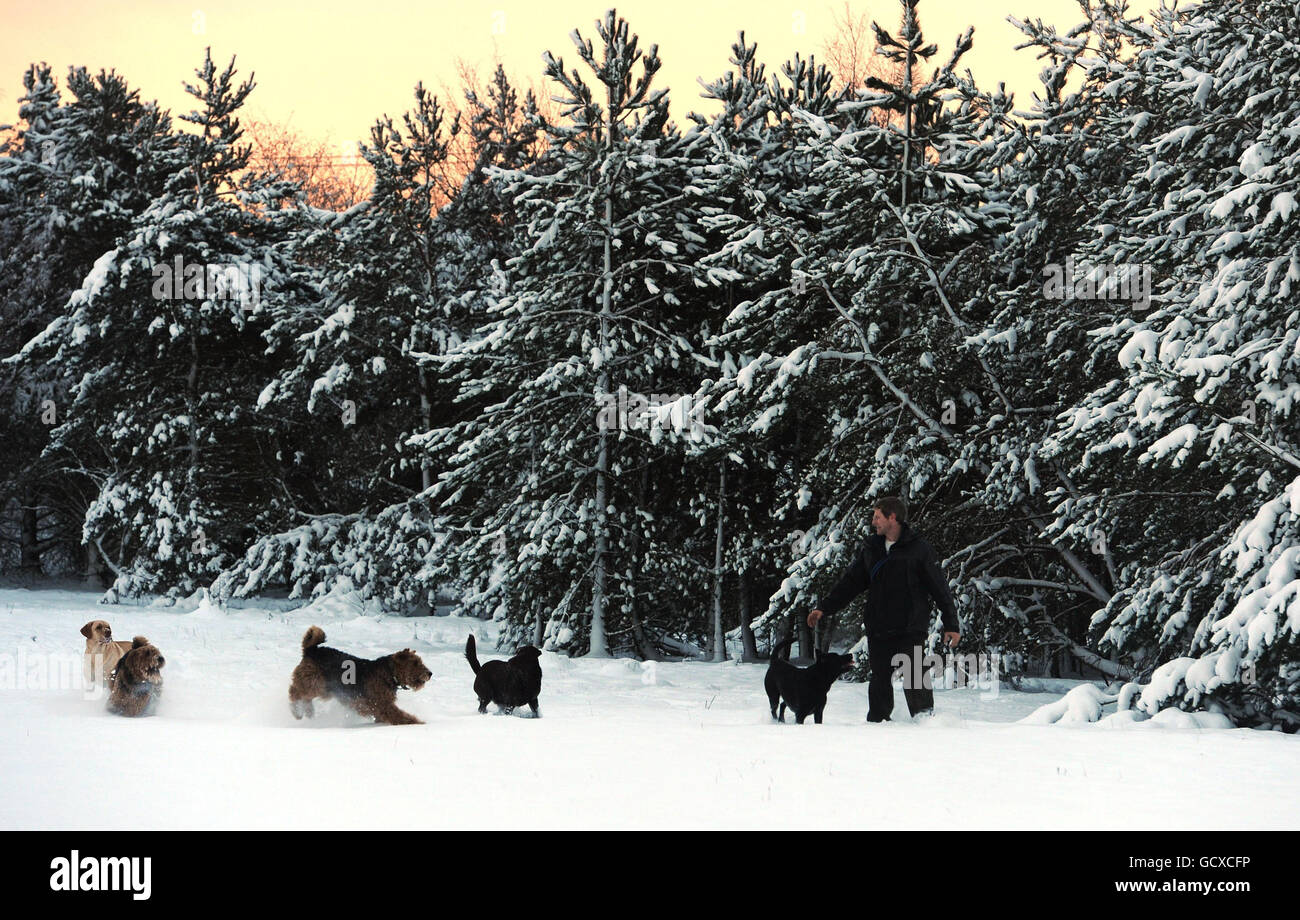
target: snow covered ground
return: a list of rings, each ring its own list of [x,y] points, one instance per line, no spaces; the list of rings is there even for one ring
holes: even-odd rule
[[[774,724],[766,708],[762,665],[578,660],[543,654],[542,719],[478,714],[462,646],[469,631],[478,633],[481,659],[495,657],[492,624],[446,617],[409,619],[373,616],[335,597],[296,611],[274,601],[235,611],[198,606],[105,606],[90,592],[5,589],[0,601],[0,828],[81,829],[136,828],[310,829],[379,828],[901,828],[1300,829],[1299,736],[1240,729],[1169,728],[1158,724],[1015,724],[1059,694],[951,690],[937,692],[939,720],[912,724],[898,691],[894,724],[867,725],[865,684],[835,684],[823,725]],[[432,670],[434,678],[421,692],[399,691],[399,705],[427,721],[424,726],[369,725],[334,703],[319,705],[315,721],[294,722],[285,696],[302,634],[313,622],[326,629],[328,644],[369,657],[412,646]],[[119,640],[146,634],[166,655],[165,692],[156,717],[132,720],[110,715],[80,688],[81,624],[107,618]]]

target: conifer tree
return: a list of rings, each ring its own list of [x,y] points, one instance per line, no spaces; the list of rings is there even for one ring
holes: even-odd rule
[[[672,390],[677,370],[688,366],[693,349],[680,314],[696,287],[695,244],[688,220],[676,218],[690,196],[683,180],[694,141],[669,124],[667,92],[651,88],[660,64],[655,46],[643,53],[626,23],[611,10],[597,25],[598,47],[575,31],[574,43],[594,82],[548,53],[545,71],[562,95],[564,123],[546,125],[548,152],[534,170],[499,171],[519,211],[519,255],[505,264],[490,323],[460,349],[461,397],[490,402],[476,418],[440,433],[442,443],[456,447],[435,493],[461,543],[445,563],[469,583],[464,607],[508,617],[514,629],[505,639],[530,637],[539,628],[550,647],[587,650],[593,657],[610,654],[610,630],[628,614],[627,560],[636,554],[642,576],[656,561],[653,516],[643,515],[640,485],[656,432],[641,433],[648,406],[637,401]],[[654,471],[671,482],[672,467]]]
[[[248,154],[236,114],[253,88],[253,81],[236,82],[233,62],[219,70],[208,54],[188,90],[198,107],[180,118],[195,129],[152,151],[157,160],[150,168],[166,174],[163,190],[95,262],[61,316],[24,348],[24,356],[54,363],[74,380],[72,403],[61,425],[52,431],[46,455],[92,443],[102,454],[86,459],[77,472],[93,480],[98,491],[85,514],[84,538],[105,553],[119,592],[188,593],[211,581],[246,537],[246,530],[280,514],[267,468],[276,448],[274,432],[251,416],[260,382],[269,376],[257,327],[266,299],[288,295],[293,271],[284,261],[277,217],[289,190],[244,172]]]
[[[67,301],[100,255],[111,246],[161,189],[165,177],[158,154],[172,143],[169,118],[152,103],[146,103],[113,71],[91,75],[85,68],[70,68],[66,85],[71,99],[61,105],[58,88],[47,65],[33,65],[24,76],[26,94],[20,102],[22,125],[0,161],[0,357],[16,354],[26,342],[65,313]],[[0,466],[0,507],[12,499],[17,508],[21,569],[39,573],[43,554],[61,544],[65,564],[80,557],[81,526],[92,484],[77,474],[77,460],[65,451],[42,456],[50,431],[67,413],[73,379],[58,364],[13,360],[0,367],[0,399],[7,408],[0,420],[0,441],[5,447]],[[79,453],[88,459],[98,456],[95,444],[80,444]]]
[[[1143,708],[1221,706],[1240,719],[1294,726],[1298,691],[1296,630],[1287,627],[1287,611],[1300,587],[1295,566],[1300,463],[1294,412],[1300,385],[1294,304],[1300,266],[1294,186],[1300,171],[1295,132],[1300,110],[1271,74],[1300,72],[1294,41],[1300,18],[1294,4],[1267,0],[1246,5],[1212,0],[1185,11],[1162,7],[1149,27],[1104,3],[1101,18],[1134,51],[1105,76],[1115,102],[1105,113],[1106,127],[1138,139],[1138,168],[1097,217],[1093,237],[1083,253],[1091,263],[1121,268],[1097,288],[1103,294],[1150,272],[1153,296],[1090,330],[1090,364],[1095,378],[1117,377],[1092,389],[1066,414],[1048,447],[1067,457],[1097,519],[1115,523],[1103,534],[1119,565],[1119,592],[1092,620],[1101,642],[1132,662],[1142,683],[1155,676],[1141,698]]]

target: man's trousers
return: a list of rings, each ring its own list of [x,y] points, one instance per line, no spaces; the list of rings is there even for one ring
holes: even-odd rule
[[[912,716],[933,708],[934,704],[931,680],[924,653],[925,634],[906,634],[868,638],[868,658],[872,669],[868,691],[869,703],[868,722],[888,721],[894,705],[893,676],[901,670],[903,677],[905,701]]]

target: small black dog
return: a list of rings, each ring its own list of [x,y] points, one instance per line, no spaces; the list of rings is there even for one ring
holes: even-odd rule
[[[539,662],[541,651],[531,645],[520,648],[509,661],[495,660],[480,664],[477,658],[475,640],[472,634],[468,637],[465,655],[476,676],[473,688],[479,700],[479,713],[485,713],[488,702],[494,703],[508,715],[518,706],[528,704],[534,717],[538,717],[538,697],[540,692],[542,673]]]
[[[764,683],[773,718],[783,722],[787,706],[795,714],[797,723],[802,724],[810,713],[814,716],[815,724],[821,724],[829,688],[841,675],[853,667],[853,655],[815,652],[815,664],[807,668],[798,668],[780,655],[795,641],[793,636],[773,647]],[[778,716],[778,701],[781,710]]]

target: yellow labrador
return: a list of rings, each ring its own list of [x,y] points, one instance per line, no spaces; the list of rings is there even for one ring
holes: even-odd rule
[[[121,659],[132,646],[130,641],[114,641],[109,623],[103,620],[94,620],[84,625],[80,632],[87,639],[83,664],[83,672],[88,689],[107,685],[108,678]]]

